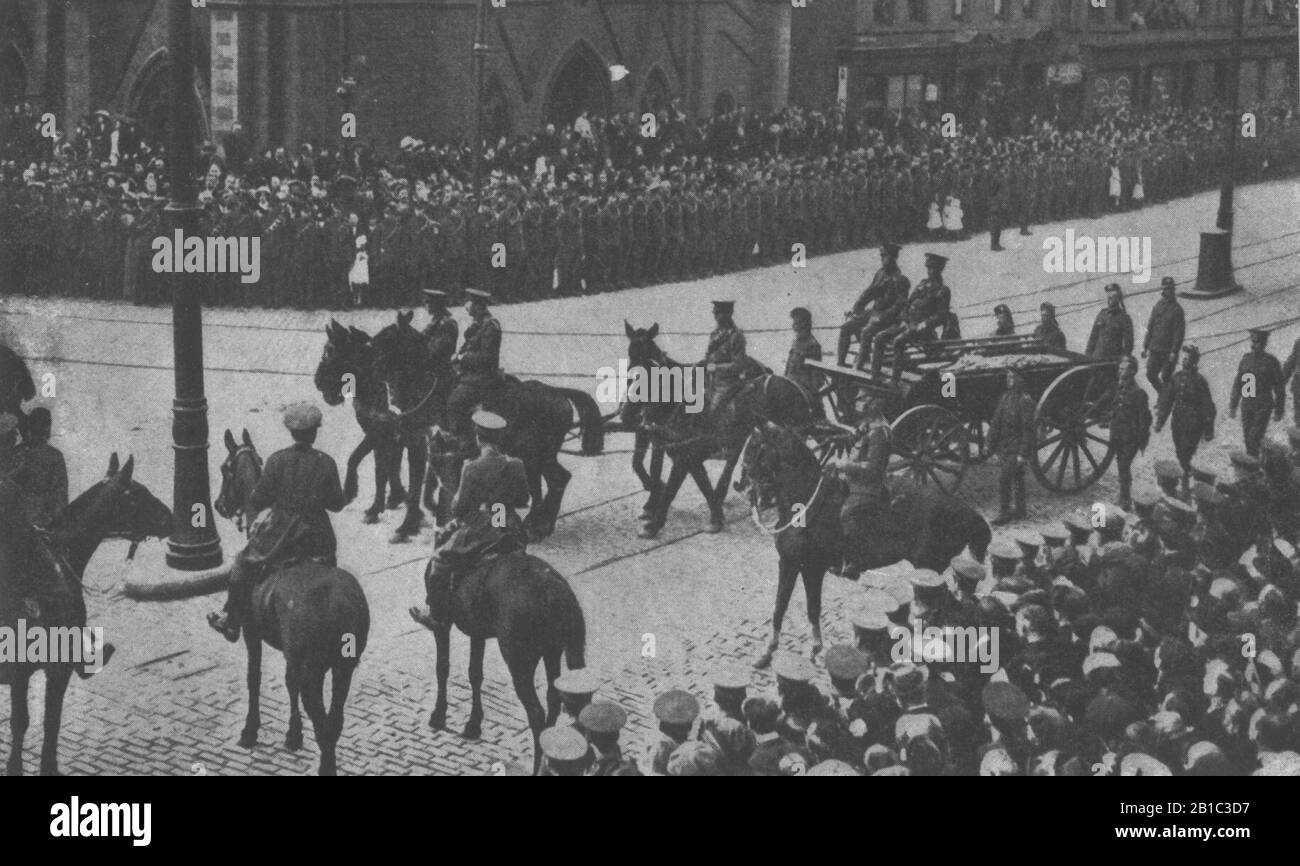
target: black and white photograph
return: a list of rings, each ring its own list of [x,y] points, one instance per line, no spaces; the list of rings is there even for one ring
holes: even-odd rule
[[[1300,102],[1296,0],[0,0],[0,686],[0,754],[9,777],[292,776],[1300,776]],[[1107,809],[1102,836],[1250,837],[1251,813],[1187,780],[1152,806]],[[51,809],[48,836],[149,835],[147,813],[118,823],[83,794]]]

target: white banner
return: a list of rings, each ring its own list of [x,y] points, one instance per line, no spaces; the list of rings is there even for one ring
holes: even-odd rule
[[[238,103],[238,13],[234,11],[213,9],[211,15],[211,127],[214,133],[230,131],[239,118]]]

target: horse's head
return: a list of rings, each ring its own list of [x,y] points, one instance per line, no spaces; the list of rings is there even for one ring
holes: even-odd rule
[[[817,460],[798,435],[789,429],[768,421],[762,421],[754,426],[745,451],[745,471],[751,482],[751,495],[764,499],[774,497],[778,488],[784,487],[807,476],[816,477],[820,470]]]
[[[344,402],[350,385],[354,397],[359,372],[370,359],[371,349],[368,335],[356,328],[347,328],[332,319],[326,329],[327,340],[314,377],[315,386],[329,406],[338,406]]]
[[[70,521],[81,532],[100,538],[120,538],[132,541],[131,556],[140,541],[150,537],[167,538],[173,530],[173,516],[171,510],[154,496],[144,485],[133,479],[134,458],[130,456],[124,465],[119,465],[118,455],[114,453],[111,457],[106,477],[77,498],[69,507],[67,514]]]
[[[251,511],[248,502],[262,474],[263,463],[246,429],[242,433],[242,443],[237,443],[231,431],[227,429],[224,439],[228,454],[221,466],[222,483],[220,493],[214,504],[215,511],[223,517],[234,521],[238,530],[245,533],[249,528],[246,521]]]
[[[648,369],[668,363],[666,356],[655,341],[659,333],[659,326],[657,322],[647,329],[637,329],[625,320],[625,331],[629,341],[627,355],[629,368],[639,367]]]

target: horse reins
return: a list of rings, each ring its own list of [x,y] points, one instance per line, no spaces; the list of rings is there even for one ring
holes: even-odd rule
[[[767,526],[763,524],[759,515],[757,503],[757,491],[755,486],[751,485],[750,493],[751,503],[751,516],[758,529],[769,536],[779,535],[792,526],[799,515],[795,514],[782,526],[773,525]],[[805,515],[811,510],[819,495],[828,475],[822,470],[819,474],[819,480],[809,500],[805,505],[801,513]],[[752,440],[754,434],[752,431],[747,438],[738,458],[738,462],[743,458]]]

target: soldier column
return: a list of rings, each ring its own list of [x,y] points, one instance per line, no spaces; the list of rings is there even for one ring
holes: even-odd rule
[[[175,392],[173,407],[173,434],[175,457],[173,499],[174,527],[166,559],[169,566],[184,571],[196,571],[219,567],[223,557],[211,506],[207,455],[209,434],[204,383],[200,297],[201,283],[192,274],[174,273],[170,275],[173,294],[173,324]],[[169,150],[171,193],[164,220],[169,235],[181,231],[185,237],[198,235],[200,210],[197,201],[196,162],[197,148],[193,64],[192,10],[190,0],[170,0],[169,45],[172,101]]]

